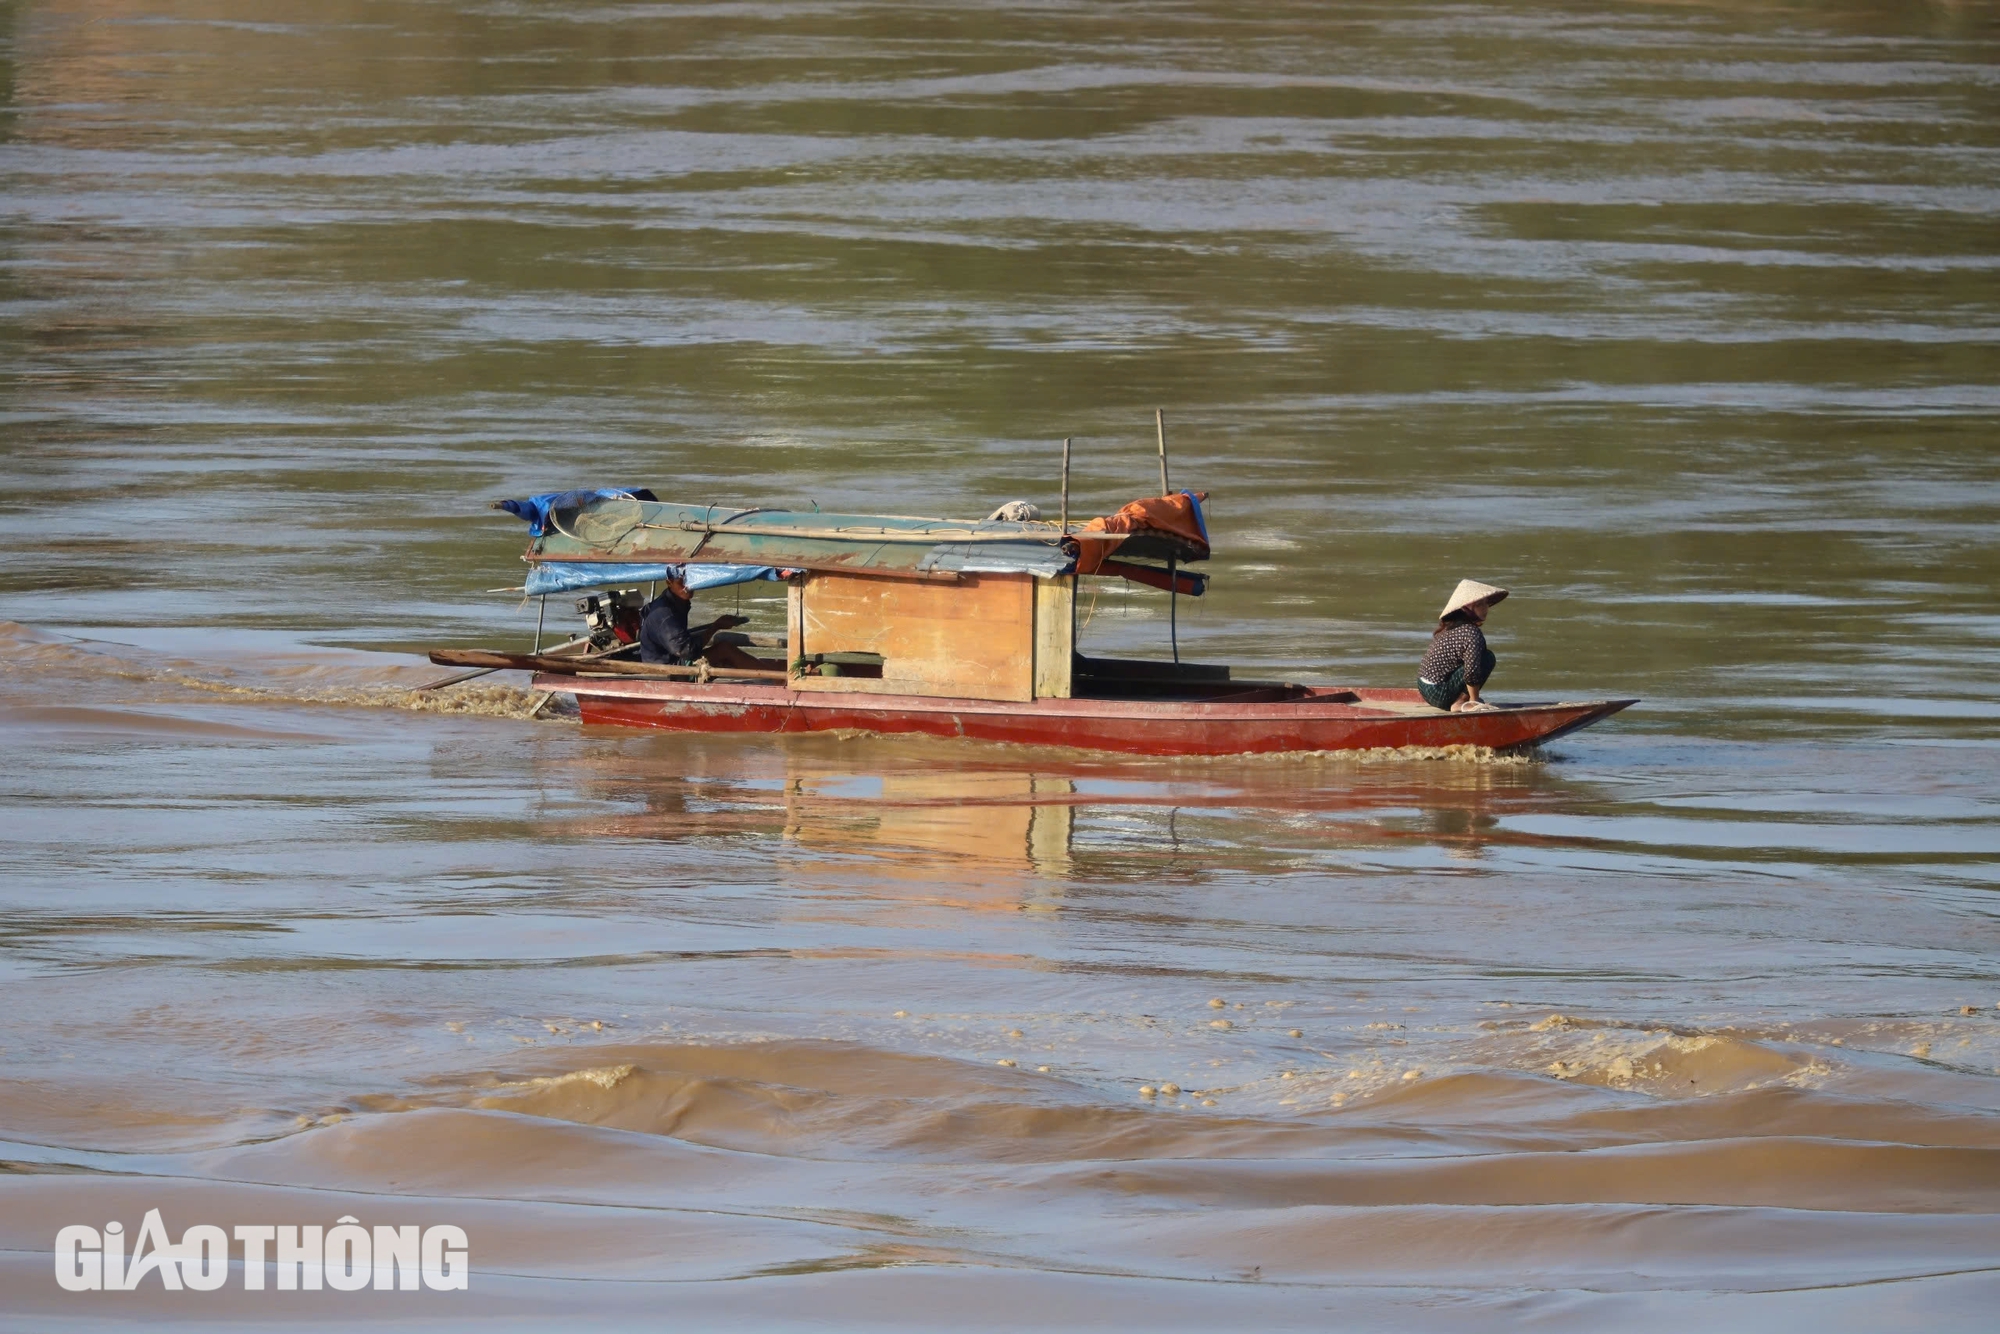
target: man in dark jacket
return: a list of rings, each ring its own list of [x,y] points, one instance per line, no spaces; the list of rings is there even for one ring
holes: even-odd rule
[[[639,644],[642,663],[689,665],[702,658],[715,667],[758,668],[766,667],[733,645],[710,643],[713,633],[748,622],[746,617],[729,615],[702,626],[690,628],[691,594],[685,583],[684,571],[671,566],[668,578],[661,593],[641,609]]]
[[[641,609],[640,638],[640,658],[644,663],[689,665],[701,654],[706,636],[689,630],[688,618],[691,608],[691,596],[678,571],[671,571],[660,594]]]

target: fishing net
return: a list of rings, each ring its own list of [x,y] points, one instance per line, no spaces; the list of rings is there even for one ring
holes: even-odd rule
[[[560,500],[549,508],[549,523],[557,532],[594,547],[609,547],[638,526],[644,516],[641,502],[630,495],[621,493],[613,496],[593,496],[573,505]]]

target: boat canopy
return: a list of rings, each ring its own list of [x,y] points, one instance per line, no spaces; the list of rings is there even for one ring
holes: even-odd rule
[[[676,574],[691,592],[765,579],[777,579],[778,573],[773,567],[713,564],[652,565],[588,562],[548,562],[531,565],[523,591],[528,596],[558,594],[608,586],[647,582],[663,582]]]
[[[661,578],[667,565],[749,567],[751,579],[777,569],[865,572],[916,577],[985,573],[1023,573],[1046,577],[1074,573],[1120,575],[1164,587],[1168,571],[1130,564],[1133,559],[1179,564],[1206,559],[1210,553],[1201,494],[1186,491],[1134,501],[1112,515],[1093,519],[1064,533],[1054,521],[973,521],[660,502],[643,490],[581,489],[495,503],[531,523],[529,592],[562,591],[620,580]],[[1181,573],[1173,582],[1182,592],[1200,593],[1204,579]],[[616,572],[588,567],[627,567]]]

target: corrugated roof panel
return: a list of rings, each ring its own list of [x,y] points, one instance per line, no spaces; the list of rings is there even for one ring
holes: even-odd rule
[[[971,573],[1029,573],[1049,577],[1074,571],[1080,546],[1092,570],[1110,549],[1130,544],[1134,554],[1169,556],[1176,553],[1172,535],[1076,530],[1067,538],[1049,522],[961,521],[904,516],[839,514],[758,508],[688,505],[640,500],[627,493],[572,492],[553,498],[547,529],[529,546],[529,562],[676,564],[693,562],[823,570],[854,570],[919,577]]]
[[[917,564],[918,572],[987,573],[1027,573],[1042,577],[1052,577],[1068,573],[1074,568],[1075,559],[1057,546],[1014,542],[1000,543],[977,543],[944,544],[931,548]]]

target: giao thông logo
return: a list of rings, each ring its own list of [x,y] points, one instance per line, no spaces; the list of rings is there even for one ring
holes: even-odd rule
[[[277,1291],[438,1290],[466,1290],[469,1285],[469,1244],[466,1231],[453,1225],[363,1227],[354,1216],[341,1216],[334,1225],[238,1225],[229,1231],[209,1223],[188,1227],[177,1243],[171,1240],[157,1208],[147,1212],[127,1255],[125,1227],[115,1219],[100,1229],[84,1224],[67,1225],[57,1232],[54,1257],[55,1277],[62,1288],[71,1292],[135,1290],[151,1274],[166,1291],[213,1291],[227,1284],[235,1255],[231,1239],[240,1244],[242,1288],[263,1291],[273,1268]]]

